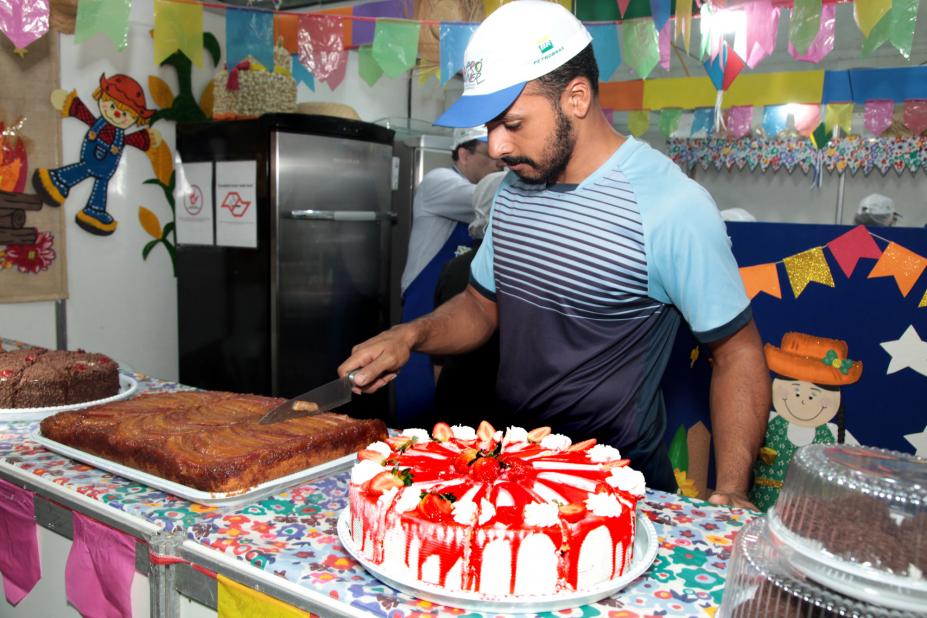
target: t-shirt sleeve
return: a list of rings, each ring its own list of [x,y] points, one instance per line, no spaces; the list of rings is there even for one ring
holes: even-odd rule
[[[437,216],[455,221],[468,223],[472,221],[475,215],[472,201],[475,185],[471,183],[464,177],[452,169],[440,168],[428,173],[419,185],[420,203],[423,212],[416,214]]]
[[[470,284],[474,286],[478,291],[491,300],[495,300],[496,292],[494,274],[494,257],[492,237],[492,223],[491,220],[485,231],[484,239],[477,250],[470,267]]]
[[[687,182],[664,198],[668,202],[658,210],[648,235],[649,245],[650,296],[662,302],[671,303],[679,309],[697,339],[704,344],[725,338],[738,330],[752,318],[749,302],[731,248],[724,223],[713,200],[705,190],[694,182]]]

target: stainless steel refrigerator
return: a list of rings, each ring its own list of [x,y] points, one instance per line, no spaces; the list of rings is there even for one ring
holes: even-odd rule
[[[350,353],[351,347],[389,326],[391,236],[396,217],[391,208],[393,131],[377,125],[332,117],[274,113],[253,121],[183,124],[177,126],[177,152],[184,163],[235,161],[256,161],[257,248],[179,244],[177,254],[179,376],[182,383],[204,388],[290,397],[337,377],[336,368]],[[380,396],[356,398],[352,413],[369,416],[387,416],[389,399],[384,392]]]

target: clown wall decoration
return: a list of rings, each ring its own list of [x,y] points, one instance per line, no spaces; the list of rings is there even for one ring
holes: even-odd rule
[[[90,126],[82,141],[79,162],[55,169],[37,168],[33,175],[33,187],[44,203],[57,207],[65,201],[71,188],[88,178],[94,179],[90,198],[82,210],[77,213],[75,219],[79,227],[92,234],[106,236],[113,234],[118,223],[107,210],[107,193],[109,181],[117,169],[125,146],[132,146],[144,151],[157,146],[162,139],[156,130],[145,128],[154,111],[146,107],[145,95],[139,83],[127,75],[119,74],[107,78],[104,73],[100,78],[100,84],[93,94],[93,98],[98,102],[100,117],[95,117],[74,91],[54,90],[51,96],[52,105],[66,117],[74,117]],[[141,130],[130,133],[125,132],[134,125],[142,126]]]
[[[774,409],[771,413],[764,443],[754,469],[754,484],[749,498],[761,509],[765,511],[774,504],[784,481],[786,471],[794,453],[799,447],[813,443],[838,443],[859,444],[845,428],[844,413],[840,388],[856,383],[860,379],[863,367],[861,362],[848,359],[848,347],[845,341],[792,332],[783,335],[780,348],[767,343],[763,348],[769,368],[775,375],[772,384],[772,401]]]

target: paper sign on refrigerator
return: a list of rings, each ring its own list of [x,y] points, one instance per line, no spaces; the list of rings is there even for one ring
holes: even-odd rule
[[[249,248],[257,248],[256,161],[216,162],[216,245]]]
[[[176,223],[177,243],[191,245],[214,245],[213,220],[213,166],[212,162],[202,162],[200,163],[185,163],[177,168],[177,187],[175,191],[175,203],[179,206],[176,210]]]

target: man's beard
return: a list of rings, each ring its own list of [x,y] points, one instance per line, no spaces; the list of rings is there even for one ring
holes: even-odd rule
[[[543,164],[526,157],[502,157],[501,160],[510,167],[517,164],[527,164],[533,172],[520,172],[512,170],[521,180],[534,184],[549,184],[560,176],[565,169],[572,155],[575,145],[575,137],[573,127],[557,101],[555,108],[556,116],[556,136],[545,145]]]

